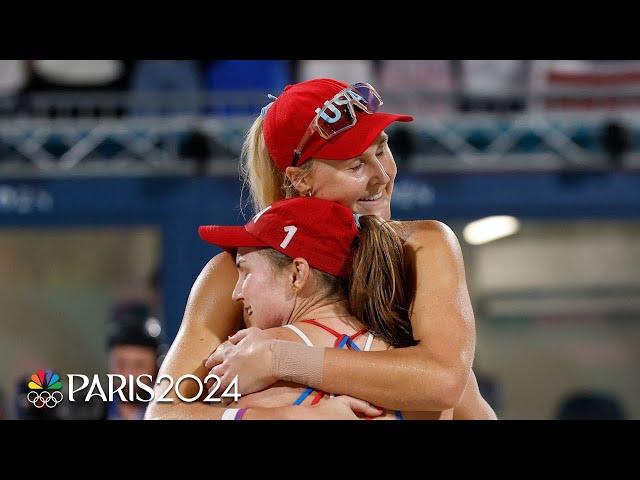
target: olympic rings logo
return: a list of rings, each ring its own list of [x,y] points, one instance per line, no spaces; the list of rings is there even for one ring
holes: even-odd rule
[[[54,408],[57,404],[61,402],[63,398],[63,394],[59,391],[50,392],[45,390],[41,392],[31,390],[27,396],[27,400],[31,403],[37,408],[44,408],[42,407]]]

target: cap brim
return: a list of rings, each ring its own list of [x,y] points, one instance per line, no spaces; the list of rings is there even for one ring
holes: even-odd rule
[[[345,160],[357,157],[365,151],[382,131],[392,123],[397,121],[404,122],[414,121],[412,116],[381,112],[369,115],[367,114],[358,115],[358,121],[354,127],[338,135],[326,142],[316,151],[311,156],[315,158],[331,160]]]
[[[198,227],[198,233],[201,239],[206,242],[222,248],[226,250],[231,249],[235,249],[241,247],[263,247],[267,246],[265,242],[252,235],[246,230],[244,226],[225,226],[209,225]]]

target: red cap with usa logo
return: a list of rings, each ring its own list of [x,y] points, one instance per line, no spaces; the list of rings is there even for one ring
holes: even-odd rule
[[[257,214],[245,226],[221,226],[215,225],[199,226],[198,233],[202,240],[227,250],[234,250],[240,247],[270,247],[292,258],[305,258],[310,266],[335,276],[344,277],[348,276],[351,270],[353,244],[358,234],[352,210],[335,202],[313,197],[296,197],[275,202]]]
[[[334,79],[321,78],[306,81],[287,86],[266,111],[263,126],[263,134],[268,151],[279,170],[283,171],[292,164],[294,152],[316,114],[316,109],[320,107],[350,85]],[[396,121],[407,122],[414,120],[412,116],[381,112],[370,114],[356,111],[357,121],[353,127],[328,140],[323,139],[318,133],[314,133],[303,150],[297,162],[298,167],[313,157],[329,160],[348,160],[361,155],[387,126]]]

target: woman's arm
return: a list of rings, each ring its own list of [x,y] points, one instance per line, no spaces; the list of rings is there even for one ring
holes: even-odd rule
[[[444,410],[456,407],[461,399],[471,371],[475,349],[475,321],[467,287],[462,253],[457,238],[450,228],[437,220],[412,223],[414,230],[405,242],[405,254],[409,268],[408,281],[414,292],[414,299],[410,309],[410,317],[414,337],[420,343],[416,346],[379,352],[355,352],[339,350],[325,351],[322,382],[318,387],[325,391],[348,394],[388,408],[425,411]]]
[[[288,342],[260,339],[260,334],[253,329],[246,330],[231,338],[236,348],[212,355],[207,364],[214,372],[229,378],[239,375],[247,388],[243,393],[252,393],[251,385],[263,385],[265,381],[284,380],[307,384],[317,389],[364,399],[380,407],[413,411],[439,411],[454,408],[460,401],[470,375],[475,347],[475,322],[466,283],[462,253],[456,237],[449,227],[437,221],[411,222],[412,231],[404,243],[409,269],[408,282],[415,295],[410,310],[410,317],[414,336],[420,343],[416,346],[371,352],[356,352],[348,350],[322,349],[323,359],[318,366],[318,355],[309,355],[299,350],[318,349]],[[321,372],[309,378],[308,371]]]
[[[175,382],[181,375],[192,374],[203,380],[209,372],[203,367],[202,360],[216,347],[234,333],[242,326],[242,308],[231,300],[231,294],[237,279],[237,272],[234,259],[229,253],[223,252],[209,261],[193,284],[179,331],[165,358],[158,375],[169,375]],[[145,418],[167,419],[172,418],[191,418],[199,413],[207,418],[211,418],[211,408],[203,404],[182,402],[172,389],[166,398],[173,398],[173,403],[151,403],[147,409]],[[195,382],[185,381],[180,384],[180,393],[188,399],[197,393]],[[166,383],[155,386],[156,397],[166,389]]]

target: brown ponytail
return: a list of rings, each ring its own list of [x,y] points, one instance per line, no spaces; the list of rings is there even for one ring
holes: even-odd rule
[[[396,222],[386,221],[374,215],[360,216],[359,222],[361,227],[354,254],[352,271],[348,284],[348,294],[351,313],[368,327],[371,332],[383,339],[389,344],[396,347],[412,346],[417,343],[413,337],[408,312],[410,300],[405,278],[403,245],[396,229],[400,227]]]

